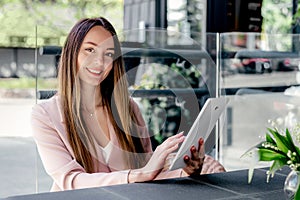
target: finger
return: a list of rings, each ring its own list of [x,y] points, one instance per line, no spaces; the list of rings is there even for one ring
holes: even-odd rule
[[[171,139],[171,140],[168,141],[168,145],[171,146],[176,145],[183,142],[185,138],[185,137],[186,136],[182,135],[177,137]]]
[[[174,143],[177,143],[178,139],[180,141],[186,137],[183,135],[183,132],[181,132],[177,134],[169,137],[170,138],[165,139],[167,140],[162,143],[172,143],[170,144]]]
[[[191,154],[191,158],[194,160],[199,160],[200,158],[199,159],[199,154],[195,146],[193,145],[190,149]]]
[[[179,145],[179,144],[181,141],[180,142],[170,145],[169,148],[167,148],[166,152],[168,155],[172,153],[176,150],[178,149]]]
[[[167,140],[172,140],[173,139],[182,137],[184,132],[183,131],[179,133],[169,137]]]
[[[159,149],[161,149],[163,152],[163,150],[171,147],[182,142],[183,142],[183,141],[185,138],[185,136],[180,134],[179,136],[178,133],[175,137],[175,135],[170,137],[166,140],[160,145],[156,148]]]
[[[195,175],[199,175],[202,169],[202,164],[200,160],[200,159],[196,161],[191,159],[188,155],[185,155],[183,159],[186,164],[186,168],[185,166],[184,171],[188,174],[192,176]]]
[[[198,149],[199,155],[200,158],[204,158],[205,156],[205,150],[204,139],[202,138],[200,138],[198,143],[199,143]]]
[[[178,138],[166,144],[160,148],[161,156],[166,157],[170,154],[174,152],[174,151],[178,149],[180,142],[181,144],[184,140],[184,136],[180,137],[182,138]]]
[[[202,158],[199,157],[199,155],[198,151],[197,151],[195,146],[192,146],[190,150],[191,152],[191,156],[192,154],[191,158],[187,164],[188,166],[186,167],[191,167],[193,170],[193,174],[195,174],[199,175],[202,169],[202,166],[204,162],[204,157]]]
[[[186,164],[187,165],[183,168],[186,173],[190,175],[194,173],[195,170],[193,166],[194,165],[192,161],[188,155],[185,155],[183,159],[184,159],[184,161]]]
[[[188,166],[190,159],[188,155],[185,155],[183,159],[184,159],[184,161]]]
[[[184,137],[180,137],[182,138],[177,138],[171,141],[167,142],[164,146],[165,149],[168,149],[173,148],[171,149],[176,150],[178,148],[179,144],[183,142],[184,141]]]
[[[184,141],[185,137],[182,132],[178,134],[170,137],[166,140],[160,145],[157,147],[155,151],[158,153],[160,159],[161,159],[165,160],[169,154],[173,152],[178,149],[180,143],[182,143]]]
[[[195,163],[198,163],[194,161],[187,155],[185,155],[184,158],[183,158],[186,165],[186,167],[193,169],[194,169],[197,164]]]

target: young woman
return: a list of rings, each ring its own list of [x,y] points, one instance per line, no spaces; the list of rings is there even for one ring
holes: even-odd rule
[[[191,147],[191,157],[185,155],[186,168],[172,171],[163,170],[167,157],[178,148],[179,144],[184,141],[184,135],[180,133],[169,138],[156,148],[153,153],[150,140],[144,121],[137,105],[129,96],[119,41],[112,25],[105,18],[101,18],[82,19],[70,31],[63,48],[59,68],[59,89],[55,96],[34,106],[32,113],[32,122],[33,136],[36,142],[41,159],[47,172],[52,178],[54,182],[51,190],[55,191],[91,187],[147,181],[156,179],[177,177],[202,173],[209,173],[226,171],[222,165],[209,156],[204,156],[203,138],[199,140],[199,147]]]

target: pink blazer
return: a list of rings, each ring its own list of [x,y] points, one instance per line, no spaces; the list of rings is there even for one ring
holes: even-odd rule
[[[55,95],[55,96],[40,103],[35,105],[32,110],[31,121],[33,137],[37,145],[38,151],[46,171],[52,178],[54,182],[50,191],[57,191],[92,187],[105,186],[119,184],[126,184],[129,171],[125,166],[121,157],[121,155],[118,142],[113,129],[112,124],[108,125],[110,132],[111,141],[114,145],[110,155],[106,164],[101,152],[98,153],[99,167],[98,173],[86,173],[84,169],[76,160],[72,149],[68,140],[68,137],[64,125],[64,121],[59,96]],[[139,125],[144,129],[143,133],[146,134],[143,138],[143,144],[148,153],[152,153],[151,142],[142,116],[136,103],[132,100],[131,102],[138,117]],[[158,175],[156,179],[179,177],[183,170],[174,170],[176,171],[163,172]]]

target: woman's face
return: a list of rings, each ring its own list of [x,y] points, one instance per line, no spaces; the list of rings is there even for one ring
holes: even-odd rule
[[[113,38],[110,32],[109,32],[101,26],[94,26],[86,35],[80,48],[77,60],[79,78],[88,84],[96,86],[100,84],[108,75],[112,68],[113,60],[115,52],[114,49],[114,43]]]

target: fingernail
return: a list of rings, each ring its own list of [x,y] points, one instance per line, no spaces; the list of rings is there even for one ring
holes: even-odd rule
[[[202,145],[204,142],[203,138],[200,138],[199,140],[199,144]]]
[[[189,159],[189,158],[186,154],[184,157],[184,160],[188,161]]]
[[[196,150],[195,146],[192,146],[191,149],[192,152],[196,152]]]

